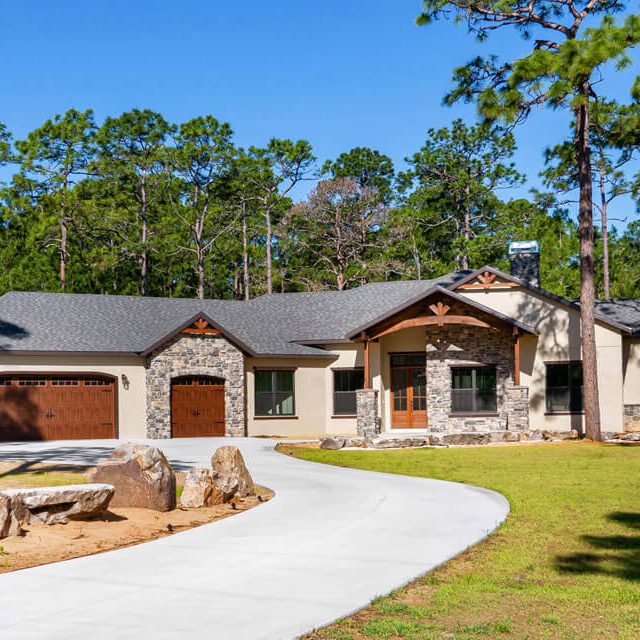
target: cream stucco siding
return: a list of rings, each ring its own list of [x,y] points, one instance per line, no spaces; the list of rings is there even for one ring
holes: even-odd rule
[[[23,355],[17,353],[0,355],[0,372],[63,373],[102,373],[117,377],[117,399],[118,435],[120,439],[146,437],[146,387],[144,361],[142,357],[128,356],[88,355],[77,354],[71,355]]]
[[[323,360],[297,359],[245,358],[247,417],[247,435],[252,436],[312,436],[324,432],[327,417],[325,391],[327,370],[331,361]],[[254,375],[254,368],[276,368],[294,368],[295,417],[259,417],[255,416]]]
[[[522,339],[521,352],[521,384],[529,387],[530,408],[530,424],[532,428],[563,429],[582,428],[584,418],[580,415],[547,414],[545,394],[546,376],[546,363],[556,361],[581,360],[580,325],[579,312],[527,289],[500,288],[488,290],[459,290],[468,298],[531,326],[538,332],[538,336],[526,336]],[[623,356],[622,337],[620,331],[598,322],[596,326],[596,340],[599,376],[599,393],[602,427],[603,431],[620,431],[623,427]]]

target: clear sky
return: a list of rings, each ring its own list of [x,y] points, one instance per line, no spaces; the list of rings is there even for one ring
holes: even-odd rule
[[[327,0],[313,3],[300,0],[259,1],[197,0],[24,0],[2,3],[0,118],[18,139],[50,117],[71,108],[95,110],[98,121],[134,107],[154,109],[176,123],[207,113],[232,124],[238,145],[263,145],[271,136],[310,140],[321,162],[357,146],[369,146],[389,155],[400,168],[404,158],[420,148],[428,128],[444,126],[459,116],[471,121],[475,114],[473,106],[444,107],[441,100],[450,86],[451,71],[479,52],[505,54],[526,50],[517,38],[501,33],[481,47],[462,27],[446,22],[419,28],[413,22],[420,8],[420,0]],[[566,136],[568,116],[542,109],[517,131],[517,165],[529,175],[529,186],[537,183],[544,149]],[[639,72],[636,64],[630,71],[608,74],[605,87],[610,95],[626,101],[631,78]],[[631,219],[636,215],[630,201],[618,205],[613,213]]]

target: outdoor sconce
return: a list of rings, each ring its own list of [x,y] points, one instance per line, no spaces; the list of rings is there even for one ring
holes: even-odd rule
[[[124,374],[121,374],[121,378],[122,384],[124,389],[127,390],[129,389],[129,380],[126,374],[122,373]]]

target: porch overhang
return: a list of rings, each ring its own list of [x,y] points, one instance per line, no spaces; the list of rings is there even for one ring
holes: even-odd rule
[[[536,329],[517,320],[471,300],[467,297],[437,286],[418,297],[410,300],[400,307],[375,319],[351,333],[348,337],[364,343],[364,389],[371,389],[370,360],[370,343],[392,333],[415,327],[433,327],[460,326],[477,327],[496,332],[510,328],[514,340],[515,384],[520,385],[520,338],[522,334],[537,335]]]

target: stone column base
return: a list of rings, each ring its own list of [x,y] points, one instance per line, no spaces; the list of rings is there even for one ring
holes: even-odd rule
[[[527,431],[529,428],[529,388],[525,386],[510,386],[506,388],[505,405],[505,410],[507,422],[506,428],[510,431]]]
[[[368,437],[380,433],[380,421],[378,413],[378,391],[371,389],[361,389],[356,391],[356,400],[357,428],[358,434]]]

